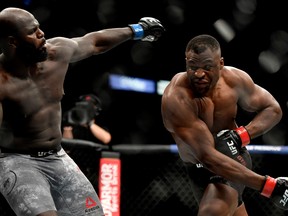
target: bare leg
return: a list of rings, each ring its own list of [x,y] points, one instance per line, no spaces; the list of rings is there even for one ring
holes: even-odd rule
[[[233,215],[234,216],[248,216],[248,214],[246,210],[245,204],[244,203],[242,204],[238,207],[236,211]]]
[[[230,216],[234,215],[235,212],[239,210],[237,209],[238,201],[238,192],[234,189],[229,186],[223,184],[219,184],[215,183],[217,184],[209,184],[205,191],[202,199],[200,203],[199,208],[198,216]],[[240,213],[239,215],[236,216],[240,216]]]
[[[41,213],[36,216],[58,216],[58,215],[56,211],[47,211],[42,213]]]

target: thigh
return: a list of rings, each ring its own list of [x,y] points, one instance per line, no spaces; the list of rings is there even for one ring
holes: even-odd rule
[[[53,199],[50,193],[50,186],[45,178],[35,167],[34,161],[20,156],[15,155],[0,158],[0,190],[3,195],[13,210],[17,215],[28,215],[34,216],[39,214],[39,213],[51,210],[54,211],[56,210]]]
[[[96,191],[91,183],[88,179],[73,160],[66,154],[58,158],[58,167],[57,169],[59,181],[54,182],[52,190],[53,195],[58,212],[59,215],[68,215],[74,216],[91,215],[104,216],[103,209]],[[58,169],[62,166],[62,170]]]
[[[238,207],[234,214],[232,215],[235,216],[248,216],[248,211],[247,213],[246,207],[244,203],[244,202],[239,206]]]
[[[238,202],[238,192],[234,189],[227,185],[219,183],[212,183],[207,186],[200,203],[199,206],[199,211],[198,215],[201,216],[214,216],[212,215],[222,216],[233,215],[236,210],[237,210]]]
[[[184,163],[189,179],[189,182],[191,186],[191,189],[193,193],[193,195],[197,203],[199,204],[203,196],[204,192],[206,188],[210,182],[210,179],[212,175],[212,173],[199,164],[196,164]]]

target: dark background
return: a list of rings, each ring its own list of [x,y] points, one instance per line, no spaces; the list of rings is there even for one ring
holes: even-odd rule
[[[255,1],[229,0],[223,1],[159,0],[155,1],[101,0],[96,1],[86,0],[79,1],[63,0],[0,0],[0,9],[10,6],[22,7],[32,12],[39,21],[47,38],[58,36],[73,37],[82,35],[88,32],[113,27],[122,27],[132,23],[137,23],[141,17],[149,16],[158,18],[166,28],[166,32],[160,40],[153,43],[137,41],[129,41],[104,54],[92,57],[81,62],[71,64],[65,82],[65,95],[62,103],[64,111],[70,109],[81,94],[94,93],[103,101],[103,110],[97,120],[99,124],[108,128],[113,135],[112,145],[125,143],[132,144],[169,144],[174,142],[162,124],[160,109],[161,95],[151,94],[113,90],[109,88],[108,81],[109,74],[113,73],[156,80],[170,80],[175,73],[185,70],[184,52],[187,42],[195,35],[204,33],[211,34],[217,38],[222,46],[222,54],[225,60],[225,64],[241,68],[249,73],[256,83],[270,91],[280,103],[284,112],[284,116],[281,122],[270,132],[264,136],[254,140],[254,144],[286,145],[287,132],[287,67],[288,35],[287,13],[283,0]],[[260,65],[258,59],[261,52],[269,50],[277,50],[281,64],[278,70],[273,73]],[[235,37],[227,42],[212,24],[218,19],[222,19],[230,24],[235,31]],[[240,111],[238,119],[240,123],[249,121],[251,114]],[[272,63],[267,60],[266,64],[271,67]]]
[[[187,42],[194,36],[204,33],[211,34],[217,38],[222,46],[222,54],[225,60],[225,64],[240,68],[249,73],[256,83],[262,86],[272,93],[279,102],[283,110],[284,114],[282,121],[272,130],[262,137],[253,140],[253,144],[286,145],[287,135],[287,83],[288,21],[288,16],[285,1],[277,0],[258,1],[254,0],[227,0],[223,1],[207,0],[196,1],[188,0],[149,0],[145,1],[111,0],[85,0],[79,1],[69,0],[0,0],[0,9],[10,6],[22,7],[32,12],[39,21],[47,38],[58,36],[73,37],[80,36],[88,32],[113,27],[122,27],[132,23],[137,23],[141,17],[149,16],[158,18],[166,28],[166,32],[159,41],[152,43],[131,40],[102,55],[92,57],[81,62],[71,64],[65,82],[65,95],[62,102],[64,112],[72,107],[80,95],[88,93],[95,93],[103,101],[103,111],[97,118],[98,123],[108,128],[112,134],[112,145],[123,144],[164,144],[174,143],[169,134],[163,127],[160,110],[161,96],[156,94],[146,94],[142,93],[111,90],[108,84],[108,74],[118,74],[155,80],[170,80],[175,73],[185,70],[184,52]],[[143,154],[139,152],[134,154],[122,154],[121,215],[153,216],[166,215],[195,215],[197,209],[182,162],[177,155],[166,153]],[[96,152],[91,149],[81,149],[77,148],[71,150],[71,155],[97,189],[98,185],[98,167],[100,152]],[[270,200],[260,196],[258,192],[247,188],[244,198],[250,215],[272,215],[283,216],[288,214],[274,207]],[[286,164],[286,155],[257,155],[252,155],[255,172],[263,175],[268,173],[272,176],[287,175],[274,168],[280,164]],[[213,24],[220,19],[227,21],[235,31],[235,37],[231,40],[227,40],[214,28]],[[260,54],[264,51],[270,51],[277,54],[280,65],[278,69],[270,70],[273,66],[273,56],[264,61],[268,66],[264,67],[258,61]],[[0,215],[7,216],[14,215],[0,195]],[[253,115],[240,110],[238,118],[239,123],[245,124]]]

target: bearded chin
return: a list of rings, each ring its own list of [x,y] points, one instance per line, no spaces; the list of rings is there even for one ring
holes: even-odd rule
[[[36,49],[32,44],[24,43],[18,46],[16,50],[17,55],[22,59],[28,64],[33,64],[39,62],[45,61],[47,58],[48,54],[46,50],[47,49]]]
[[[197,93],[201,95],[203,95],[208,92],[209,88],[207,87],[203,88],[196,88]]]
[[[209,91],[209,86],[203,87],[196,87],[195,85],[191,85],[191,87],[195,95],[200,96],[202,96]]]

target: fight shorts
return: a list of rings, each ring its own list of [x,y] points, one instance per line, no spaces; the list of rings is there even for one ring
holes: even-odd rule
[[[223,177],[216,175],[205,168],[200,163],[196,164],[188,163],[184,163],[186,169],[188,173],[188,175],[191,181],[193,194],[198,204],[199,204],[206,188],[209,183],[220,183],[225,184],[233,188],[238,191],[238,206],[242,204],[243,200],[242,196],[245,188],[245,186],[241,184],[237,184],[223,178]],[[243,158],[246,162],[246,167],[250,169],[252,168],[252,161],[249,153],[245,147],[241,149],[241,154]]]
[[[50,151],[46,154],[43,152],[30,154],[8,153],[5,150],[0,153],[0,191],[3,195],[15,213],[20,216],[34,216],[50,210],[55,210],[59,216],[104,216],[103,209],[97,194],[93,186],[69,155],[62,149],[56,152]]]

